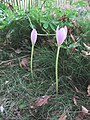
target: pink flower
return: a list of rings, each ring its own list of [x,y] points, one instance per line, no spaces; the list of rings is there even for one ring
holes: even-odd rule
[[[35,44],[37,39],[37,33],[36,29],[33,29],[31,33],[31,40],[32,44]]]
[[[63,28],[59,29],[59,25],[58,27],[57,25],[56,34],[57,45],[61,45],[63,43],[67,36],[67,27],[66,26]]]

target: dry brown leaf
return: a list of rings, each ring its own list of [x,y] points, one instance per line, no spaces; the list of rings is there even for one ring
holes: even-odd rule
[[[59,20],[59,21],[63,21],[66,20],[67,16],[66,18],[66,15],[64,15],[60,17]]]
[[[66,120],[67,116],[66,113],[63,113],[58,120]]]
[[[83,105],[82,108],[82,112],[86,114],[90,111],[86,109],[88,108],[85,108]]]
[[[90,52],[82,50],[83,51],[81,51],[83,55],[88,56],[90,56]]]
[[[83,120],[85,116],[85,113],[82,112],[81,111],[75,119],[76,120]]]
[[[15,53],[20,54],[22,52],[21,49],[17,49],[16,51],[15,49]]]
[[[75,85],[74,87],[77,93],[84,94],[86,93],[80,91]]]
[[[82,105],[82,110],[78,115],[75,120],[84,120],[85,117],[90,116],[89,110],[83,106]]]
[[[27,58],[23,58],[20,63],[20,67],[23,67],[27,69],[28,65],[28,59]]]
[[[77,105],[77,102],[75,97],[73,97],[73,101],[74,105],[78,106]]]
[[[75,85],[75,89],[78,94],[79,90],[78,89]]]
[[[87,50],[88,51],[90,52],[90,46],[86,45],[88,44],[83,43],[83,44]]]
[[[73,99],[74,106],[75,104],[77,107],[77,100],[79,97],[78,96],[74,96]]]
[[[46,96],[43,96],[37,99],[33,105],[32,107],[31,105],[31,108],[35,108],[40,107],[48,103],[48,100],[52,97],[50,96],[44,95]]]
[[[90,85],[88,85],[87,90],[87,96],[90,96]]]
[[[73,35],[71,33],[70,36],[73,42],[77,42],[76,41]]]
[[[72,52],[77,52],[79,50],[75,48],[71,48]]]
[[[77,37],[76,40],[77,41],[81,38],[79,37]]]

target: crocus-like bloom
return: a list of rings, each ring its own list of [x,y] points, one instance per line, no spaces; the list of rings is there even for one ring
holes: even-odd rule
[[[35,44],[37,39],[37,33],[36,29],[33,29],[31,33],[31,40],[32,44]]]
[[[67,27],[66,26],[63,28],[59,29],[59,25],[58,27],[57,25],[56,34],[57,45],[61,45],[63,43],[67,36]]]

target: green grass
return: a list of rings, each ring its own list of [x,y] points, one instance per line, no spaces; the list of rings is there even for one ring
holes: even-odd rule
[[[90,101],[88,96],[87,95],[86,90],[89,83],[90,73],[90,63],[89,59],[82,57],[79,53],[75,53],[69,52],[69,55],[66,50],[61,49],[60,53],[59,64],[59,94],[60,95],[56,96],[55,91],[55,63],[56,51],[56,47],[51,49],[52,48],[41,48],[37,47],[36,49],[35,47],[35,52],[33,62],[34,79],[33,80],[29,71],[25,69],[20,67],[19,64],[18,57],[20,57],[27,54],[24,53],[19,55],[11,51],[6,50],[5,55],[2,54],[2,51],[1,53],[2,61],[9,59],[11,59],[10,56],[10,51],[13,55],[13,58],[17,59],[13,62],[14,66],[10,66],[6,64],[2,64],[0,67],[0,105],[4,106],[5,110],[3,114],[0,113],[0,120],[4,120],[2,119],[9,120],[7,119],[14,120],[57,120],[64,111],[66,111],[67,116],[67,120],[74,120],[76,116],[80,113],[81,107],[81,106],[85,106],[88,110],[89,108]],[[33,109],[31,107],[34,103],[35,100],[39,97],[45,95],[52,95],[52,99],[49,99],[48,104],[44,105],[44,106]],[[78,102],[78,106],[73,105],[73,96],[77,96],[79,97]],[[81,92],[82,93],[77,93],[75,89],[76,86]],[[8,55],[7,59],[7,55],[5,58],[6,53]],[[4,53],[4,48],[3,51]]]

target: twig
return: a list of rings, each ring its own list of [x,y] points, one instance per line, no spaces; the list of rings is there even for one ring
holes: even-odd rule
[[[22,56],[18,58],[15,58],[13,59],[0,62],[0,65],[10,62],[14,61],[18,59],[19,60],[23,58],[30,56],[28,55],[24,55],[26,56]]]

